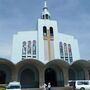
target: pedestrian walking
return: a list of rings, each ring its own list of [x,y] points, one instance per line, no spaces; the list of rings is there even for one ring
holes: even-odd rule
[[[49,81],[48,86],[48,90],[51,90],[51,83]]]
[[[46,89],[47,84],[45,83],[44,82],[43,89],[43,90],[47,90]]]

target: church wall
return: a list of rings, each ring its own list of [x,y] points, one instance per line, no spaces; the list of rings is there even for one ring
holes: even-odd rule
[[[79,50],[78,40],[76,39],[74,39],[73,48],[73,52],[74,58],[73,59],[74,61],[80,59],[80,55]]]
[[[55,59],[54,50],[54,40],[52,40],[51,42],[50,40],[51,48],[51,60]]]
[[[58,32],[58,28],[56,20],[54,23],[53,21],[52,27],[53,25],[54,38],[54,53],[55,59],[59,59],[60,55],[59,48],[58,44],[59,44]]]
[[[77,38],[76,40],[73,36],[67,35],[61,33],[57,34],[59,35],[59,42],[62,42],[63,46],[63,51],[65,54],[64,44],[65,42],[67,46],[68,45],[70,44],[71,46],[72,57],[73,61],[72,62],[76,60],[80,59],[80,55],[78,45],[78,43]],[[68,46],[67,47],[67,52],[69,53]],[[71,63],[70,59],[68,62]],[[65,61],[65,56],[64,59]],[[68,55],[69,58],[69,54]]]
[[[47,60],[45,60],[45,58],[44,58],[44,40],[43,40],[43,27],[45,24],[42,24],[46,22],[42,22],[42,20],[41,19],[38,19],[38,38],[37,39],[38,39],[38,54],[39,54],[39,60],[41,60],[41,62],[46,63],[47,62]],[[45,60],[45,61],[44,60]]]
[[[12,60],[12,62],[16,63],[20,61],[21,59],[22,61],[22,47],[23,45],[22,44],[25,40],[27,46],[28,41],[31,41],[31,45],[34,39],[36,42],[36,49],[38,48],[37,35],[37,31],[31,31],[33,32],[29,31],[24,32],[26,31],[23,32],[18,32],[18,34],[14,35],[13,44],[12,57],[13,62]],[[37,49],[36,51],[36,55],[37,53],[36,58],[38,58],[38,56]],[[27,55],[27,50],[26,53]],[[32,57],[32,52],[31,55]],[[26,48],[27,48],[27,47],[26,46]],[[31,46],[31,48],[32,48],[32,47]]]
[[[48,41],[46,40],[44,40],[44,58],[45,56],[44,61],[46,61],[48,60]]]
[[[14,35],[13,38],[13,42],[12,46],[13,44],[12,49],[12,57],[11,58],[12,62],[16,63],[19,62],[20,59],[21,61],[20,54],[21,56],[20,52],[20,48],[17,48],[21,46],[18,46],[20,42],[18,38],[18,35]]]
[[[47,27],[47,31],[51,29],[50,28],[51,26],[53,28],[54,38],[53,39],[54,43],[53,47],[54,45],[54,54],[55,58],[59,58],[60,54],[59,53],[58,38],[58,33],[57,22],[53,20],[54,21],[50,20],[46,20],[38,19],[38,35],[39,49],[39,60],[44,60],[41,62],[45,63],[49,61],[47,60],[48,61],[43,61],[45,60],[44,55],[44,46],[43,33],[43,26],[46,26]],[[42,46],[42,50],[41,48]]]
[[[29,31],[19,32],[13,36],[13,41],[12,54],[12,58],[11,58],[15,64],[16,63],[19,62],[22,58],[22,42],[24,41],[28,42],[29,41],[33,42],[34,39],[36,42],[36,56],[35,54],[36,59],[38,59],[42,61],[43,63],[47,63],[48,61],[47,57],[46,59],[45,56],[45,51],[44,51],[46,47],[45,48],[45,43],[43,37],[43,26],[46,26],[48,31],[49,29],[50,31],[50,27],[54,28],[53,29],[53,35],[54,33],[53,40],[53,45],[51,45],[52,48],[52,46],[55,48],[53,49],[54,53],[53,51],[54,58],[51,59],[60,59],[61,57],[59,47],[59,43],[62,42],[67,44],[71,44],[72,50],[73,61],[79,59],[80,59],[80,55],[79,50],[78,43],[77,39],[74,39],[74,37],[69,35],[61,34],[63,33],[58,33],[57,21],[56,23],[56,21],[46,20],[39,19],[38,22],[38,31]],[[32,53],[30,57],[33,58]],[[68,61],[69,63],[71,62],[69,61]],[[28,57],[27,58],[28,60]]]

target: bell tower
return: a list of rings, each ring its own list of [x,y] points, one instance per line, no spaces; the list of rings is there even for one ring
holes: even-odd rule
[[[47,2],[48,1],[44,0],[44,5],[41,17],[43,19],[50,19],[50,14],[48,10],[47,3]]]
[[[59,57],[60,56],[58,52],[59,48],[58,43],[58,35],[57,22],[55,20],[51,20],[51,15],[48,9],[47,2],[48,1],[44,0],[44,5],[43,10],[41,15],[41,19],[38,19],[38,37],[39,41],[38,39],[39,45],[39,60],[43,60],[47,62]]]

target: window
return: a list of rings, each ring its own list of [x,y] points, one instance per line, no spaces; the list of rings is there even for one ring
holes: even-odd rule
[[[68,61],[68,56],[67,45],[68,44],[64,43],[64,49],[65,57],[65,61],[69,62]]]
[[[45,25],[43,28],[43,36],[47,36],[47,29]]]
[[[49,17],[47,13],[46,15],[46,19],[50,18]]]
[[[26,41],[23,41],[22,46],[22,55],[26,55]]]
[[[70,62],[74,61],[73,60],[72,55],[72,51],[71,46],[72,45],[68,44],[68,49]]]
[[[28,56],[26,57],[30,57],[32,56]]]
[[[27,53],[29,56],[31,53],[31,41],[28,41]]]
[[[50,36],[53,36],[53,29],[54,28],[50,27]]]
[[[33,40],[33,55],[36,55],[36,40]]]
[[[63,45],[61,41],[59,44],[60,51],[60,55],[62,59],[64,57],[63,50]]]
[[[82,85],[84,83],[82,82],[77,82],[78,85]]]
[[[20,86],[16,85],[11,85],[13,86],[8,87],[8,89],[20,89]]]
[[[36,58],[36,56],[33,56],[33,58]]]
[[[26,56],[22,56],[22,60],[26,59]]]
[[[72,57],[72,53],[71,46],[69,43],[68,45],[69,57]]]
[[[76,84],[80,85],[88,85],[90,83],[87,81],[81,81]]]
[[[89,83],[90,82],[86,81],[85,80],[84,85],[88,85]]]
[[[64,49],[65,57],[68,57],[67,45],[68,44],[64,43]]]

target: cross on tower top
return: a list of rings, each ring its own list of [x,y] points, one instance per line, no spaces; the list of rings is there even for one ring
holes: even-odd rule
[[[48,10],[47,1],[48,0],[44,0],[44,5],[41,18],[44,19],[50,19],[50,14]]]

